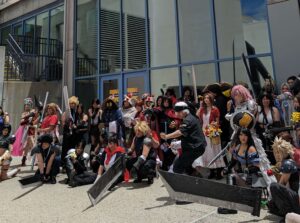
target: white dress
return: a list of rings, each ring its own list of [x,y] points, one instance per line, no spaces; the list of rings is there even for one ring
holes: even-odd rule
[[[204,154],[195,160],[192,166],[195,168],[195,167],[199,166],[208,168],[208,164],[209,164],[212,159],[216,157],[219,152],[221,151],[221,144],[216,145],[212,144],[211,140],[209,137],[205,136],[206,141],[207,145],[205,149],[205,150]],[[224,162],[223,157],[221,157],[209,167],[211,169],[225,167],[225,163]],[[208,114],[203,114],[203,127],[209,125],[210,112],[206,113]]]

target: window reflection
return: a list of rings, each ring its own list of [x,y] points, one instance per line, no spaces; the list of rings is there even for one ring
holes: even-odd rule
[[[97,46],[96,42],[97,38],[97,15],[96,8],[97,0],[91,0],[87,1],[85,0],[78,0],[77,11],[77,57],[76,76],[86,76],[96,74],[97,68],[97,50],[96,52]]]
[[[210,0],[179,0],[178,3],[179,28],[180,34],[180,41],[181,59],[182,63],[189,62],[204,60],[208,60],[213,59],[214,55],[213,47],[212,26],[210,4]]]
[[[175,13],[175,9],[174,0],[149,0],[149,28],[150,42],[151,64],[152,67],[157,66],[168,65],[177,63],[177,51],[176,36]]]
[[[167,89],[170,88],[174,90],[177,97],[179,96],[179,82],[178,73],[178,69],[177,67],[175,68],[170,68],[166,69],[156,70],[151,71],[151,93],[156,97],[162,94],[161,91],[162,89],[165,93]]]
[[[97,98],[98,94],[97,93],[97,86],[98,84],[96,79],[86,79],[84,80],[76,80],[75,85],[75,95],[79,98],[81,103],[83,103],[84,107],[86,112],[90,105],[92,99]]]

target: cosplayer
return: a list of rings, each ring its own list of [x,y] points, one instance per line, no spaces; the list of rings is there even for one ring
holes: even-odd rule
[[[10,171],[8,171],[9,169],[12,158],[11,159],[10,144],[14,143],[15,138],[13,137],[14,136],[10,137],[11,127],[9,124],[4,124],[2,128],[2,134],[0,137],[0,162],[1,170],[0,177],[0,181],[3,181],[13,177],[21,170],[19,169],[14,169]]]
[[[107,171],[120,156],[125,155],[125,149],[119,146],[118,143],[118,139],[116,134],[114,133],[112,133],[108,138],[108,146],[106,147],[101,155],[100,160],[100,167],[99,167],[97,179],[101,177],[104,173],[106,171]],[[110,189],[114,186],[123,181],[123,175],[121,175],[116,181]]]
[[[256,135],[254,131],[255,119],[255,115],[257,111],[257,106],[250,93],[243,85],[237,85],[232,88],[231,96],[234,101],[235,106],[235,110],[233,114],[227,114],[226,117],[230,120],[231,126],[234,131],[232,138],[234,138],[238,129],[241,127],[247,128],[251,130],[251,134],[254,141],[254,146],[258,154],[259,160],[260,158],[259,167],[260,171],[264,179],[268,186],[273,182],[277,182],[275,177],[271,174],[270,169],[271,169],[269,161],[263,147],[262,148],[262,143],[260,139]]]
[[[162,133],[160,134],[161,138],[165,140],[178,138],[181,137],[181,141],[182,153],[174,162],[173,167],[173,171],[180,174],[185,173],[191,174],[193,171],[192,165],[195,159],[199,157],[205,152],[206,142],[198,119],[189,112],[188,105],[184,102],[179,102],[175,104],[174,109],[178,118],[183,120],[179,128],[179,129],[172,133],[168,134]]]
[[[298,193],[299,187],[299,178],[298,169],[295,161],[292,159],[294,155],[294,148],[291,143],[287,141],[280,137],[280,138],[276,137],[272,146],[274,155],[276,161],[276,165],[273,169],[277,177],[280,184],[286,185],[291,189],[297,193]]]
[[[137,122],[134,128],[135,132],[135,136],[132,144],[127,154],[131,155],[130,159],[126,163],[126,168],[131,171],[131,175],[135,178],[135,183],[141,182],[144,178],[148,178],[148,184],[153,184],[153,179],[156,174],[155,170],[156,168],[156,154],[157,156],[156,150],[159,146],[159,140],[157,135],[155,131],[151,131],[151,130],[145,121]]]
[[[82,141],[77,143],[75,149],[69,149],[68,154],[65,159],[66,159],[66,170],[68,177],[67,184],[68,182],[69,186],[74,187],[82,185],[91,184],[95,181],[96,177],[95,173],[93,173],[87,172],[87,166],[89,158],[88,154],[84,152],[85,145],[86,145],[84,141]]]
[[[21,119],[20,126],[16,132],[16,141],[13,146],[13,152],[12,154],[17,156],[19,155],[23,155],[22,160],[22,166],[25,166],[25,163],[27,158],[27,154],[30,152],[34,145],[35,139],[35,126],[38,122],[38,114],[33,108],[32,110],[33,104],[33,102],[31,98],[27,98],[25,99],[24,100],[24,111],[21,116]]]
[[[239,186],[261,187],[265,187],[267,186],[265,182],[262,178],[259,167],[260,159],[253,140],[250,130],[246,128],[240,128],[236,134],[236,139],[234,143],[236,145],[230,149],[232,154],[232,158],[227,168],[224,169],[225,175],[228,170],[230,173],[232,168],[238,166],[237,168],[234,168],[235,172],[234,176],[235,178],[234,182]]]
[[[62,166],[65,167],[65,158],[67,154],[68,151],[72,148],[74,148],[77,142],[78,137],[75,130],[78,118],[77,112],[76,111],[79,104],[79,101],[77,97],[73,96],[68,99],[68,101],[70,110],[63,113],[61,120],[62,120],[63,130],[63,136],[62,149],[61,158],[62,162]]]
[[[59,150],[53,143],[52,145],[53,139],[53,138],[51,134],[45,134],[41,136],[38,138],[39,144],[36,148],[34,148],[37,157],[38,165],[38,170],[36,171],[36,175],[38,175],[43,182],[47,183],[56,184],[56,176],[59,172],[60,162]]]
[[[40,128],[36,130],[40,135],[47,134],[49,134],[53,136],[51,137],[56,137],[56,127],[58,123],[57,109],[57,105],[55,103],[51,103],[47,105],[47,109],[44,119],[43,118]]]
[[[202,128],[205,135],[206,143],[207,145],[204,154],[195,161],[194,165],[204,167],[210,168],[210,174],[207,179],[217,178],[215,179],[219,180],[223,178],[221,174],[222,171],[225,166],[224,160],[221,158],[219,159],[210,166],[208,166],[209,162],[222,150],[221,145],[220,134],[218,131],[219,127],[220,113],[218,108],[213,105],[214,98],[212,94],[206,93],[204,96],[204,100],[201,107],[198,111],[197,114],[202,124]],[[211,130],[212,128],[217,130]]]
[[[103,114],[102,116],[104,124],[106,128],[106,132],[112,132],[117,134],[119,140],[121,141],[121,139],[124,135],[123,134],[122,128],[124,128],[124,122],[122,117],[122,113],[118,108],[118,106],[113,97],[108,97],[103,103]]]
[[[124,127],[125,134],[124,145],[126,148],[129,148],[132,142],[133,136],[134,136],[133,125],[134,119],[137,112],[136,108],[135,107],[135,101],[132,97],[132,94],[127,94],[129,95],[126,95],[123,101],[121,112],[122,111],[125,129]]]

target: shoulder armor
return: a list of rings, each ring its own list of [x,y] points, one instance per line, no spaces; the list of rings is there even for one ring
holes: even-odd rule
[[[298,171],[295,161],[291,159],[286,159],[288,160],[284,160],[282,163],[282,167],[281,165],[280,171],[283,173],[296,173]]]
[[[149,147],[152,147],[152,139],[148,137],[145,137],[143,141],[143,144]]]

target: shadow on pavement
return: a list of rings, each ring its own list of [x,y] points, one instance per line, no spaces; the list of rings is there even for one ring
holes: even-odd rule
[[[166,202],[162,204],[157,206],[145,208],[145,210],[151,210],[157,208],[159,208],[172,205],[175,204],[175,201],[173,200],[169,197],[162,197],[155,199],[158,201],[162,201]]]

